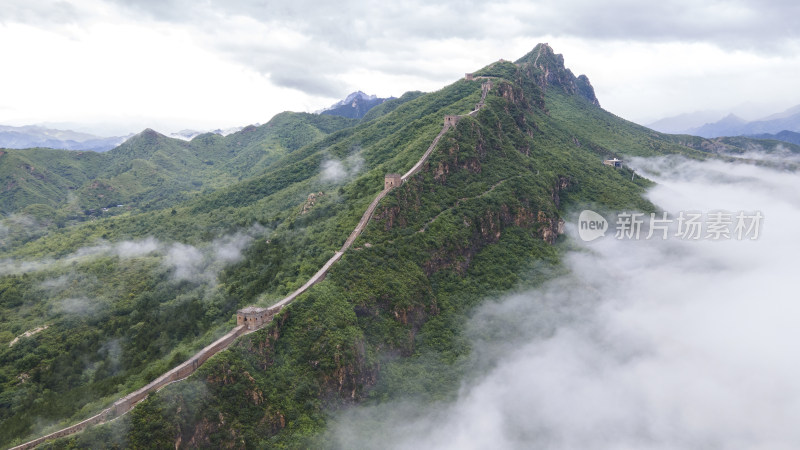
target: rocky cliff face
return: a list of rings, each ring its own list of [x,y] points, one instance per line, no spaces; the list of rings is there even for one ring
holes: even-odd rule
[[[528,76],[536,80],[542,89],[550,88],[558,88],[569,94],[575,94],[579,95],[598,107],[599,102],[595,95],[594,89],[586,75],[575,76],[570,69],[565,67],[563,55],[554,53],[553,49],[546,43],[537,45],[531,52],[521,58],[516,62]]]

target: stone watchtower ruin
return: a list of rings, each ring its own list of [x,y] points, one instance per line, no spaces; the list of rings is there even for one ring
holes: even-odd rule
[[[242,325],[246,325],[249,330],[258,328],[270,320],[272,316],[269,309],[252,306],[247,307],[237,311],[237,326]]]
[[[402,185],[402,176],[399,174],[391,173],[385,175],[385,179],[384,190],[387,190],[394,187]]]
[[[474,76],[473,73],[465,73],[465,75],[464,79],[467,81],[469,81],[474,80]]]
[[[459,116],[455,115],[445,115],[444,120],[444,125],[447,126],[455,126],[459,120]]]

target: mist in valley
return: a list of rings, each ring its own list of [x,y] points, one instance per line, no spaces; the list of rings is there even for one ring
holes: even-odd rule
[[[744,164],[690,161],[679,158],[635,159],[630,164],[637,172],[659,183],[646,194],[657,207],[674,217],[681,211],[758,211],[763,215],[757,239],[744,238],[683,240],[670,235],[669,239],[616,239],[612,230],[596,242],[582,243],[573,219],[566,232],[578,248],[564,258],[569,273],[525,293],[485,301],[475,312],[464,331],[472,343],[471,361],[455,401],[431,404],[400,400],[354,408],[336,415],[326,438],[333,446],[345,448],[472,448],[655,449],[688,448],[765,449],[798,448],[800,436],[796,421],[800,414],[800,354],[794,349],[800,338],[800,328],[796,325],[800,310],[796,292],[797,251],[800,247],[800,177],[794,173]]]

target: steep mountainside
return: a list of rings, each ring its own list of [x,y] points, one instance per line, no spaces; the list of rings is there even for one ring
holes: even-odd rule
[[[601,109],[587,77],[575,77],[545,43],[515,63],[500,61],[475,72],[475,81],[460,80],[431,94],[409,94],[379,106],[355,125],[337,128],[335,122],[297,120],[294,114],[279,115],[263,128],[246,129],[225,138],[209,135],[184,144],[147,131],[136,138],[136,146],[115,156],[132,163],[144,154],[175,171],[207,159],[216,167],[261,167],[249,177],[162,207],[154,196],[154,208],[52,230],[0,254],[14,261],[0,273],[0,387],[0,443],[9,444],[88,417],[179,363],[232,327],[235,308],[252,304],[269,306],[299,287],[339,249],[383,184],[386,173],[403,173],[413,167],[443,128],[445,115],[457,115],[420,171],[385,196],[364,232],[322,281],[281,311],[269,325],[236,341],[231,348],[216,355],[185,381],[167,386],[119,419],[52,443],[53,447],[214,447],[317,446],[328,412],[337,408],[407,396],[443,400],[456,392],[470,349],[460,330],[471,308],[487,296],[542,282],[559,271],[559,256],[566,244],[558,237],[567,212],[584,207],[654,209],[641,195],[651,182],[601,162],[611,156],[681,153],[695,158],[709,155],[672,137],[632,124]],[[272,139],[286,146],[267,163],[263,143]],[[261,153],[229,152],[234,145],[259,148]],[[482,95],[486,91],[484,106],[471,115]]]

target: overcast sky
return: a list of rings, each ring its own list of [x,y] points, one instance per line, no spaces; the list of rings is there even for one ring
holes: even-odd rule
[[[167,132],[185,128],[204,129],[263,123],[282,110],[313,111],[329,105],[358,89],[381,96],[398,96],[409,90],[433,91],[499,58],[516,60],[540,42],[549,42],[575,73],[589,75],[603,108],[641,124],[674,114],[710,109],[729,110],[748,103],[753,117],[800,104],[796,78],[800,71],[800,28],[794,22],[800,14],[800,3],[792,0],[696,1],[587,0],[493,1],[458,0],[385,2],[356,1],[172,0],[68,0],[62,1],[4,0],[0,13],[0,46],[4,65],[0,73],[0,124],[14,125],[48,123],[104,133],[134,132],[148,126]]]

